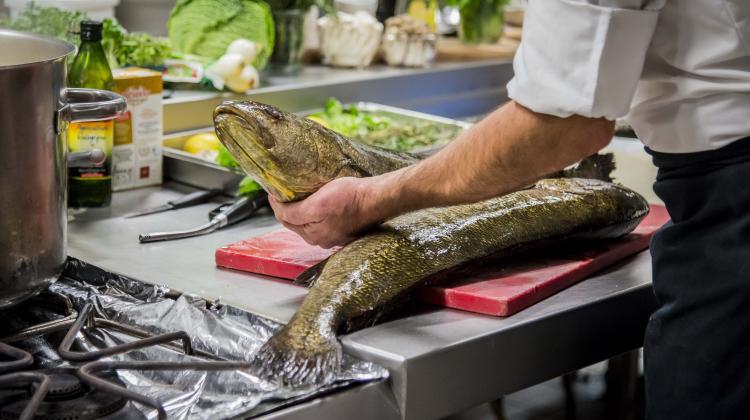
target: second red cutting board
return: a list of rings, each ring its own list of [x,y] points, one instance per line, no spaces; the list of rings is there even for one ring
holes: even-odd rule
[[[420,300],[446,307],[497,316],[508,316],[544,299],[606,267],[647,248],[653,233],[670,219],[664,206],[651,205],[651,212],[631,234],[620,240],[572,248],[568,246],[541,249],[501,261],[479,263],[470,270],[461,270],[441,275],[439,284],[423,286],[416,294]],[[327,250],[306,244],[299,236],[289,230],[280,230],[219,248],[215,255],[216,264],[221,267],[288,279],[293,279],[306,269],[330,256],[337,249]]]

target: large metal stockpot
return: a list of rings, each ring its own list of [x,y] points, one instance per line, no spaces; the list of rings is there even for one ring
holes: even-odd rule
[[[65,87],[66,75],[66,61],[74,50],[74,46],[56,39],[11,31],[0,30],[0,309],[13,305],[43,290],[60,275],[66,256],[67,150],[64,133],[69,122],[77,121],[112,119],[124,110],[125,102],[121,97],[111,92],[86,89],[69,89]]]

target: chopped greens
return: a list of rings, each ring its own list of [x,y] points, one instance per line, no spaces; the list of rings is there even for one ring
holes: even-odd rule
[[[375,112],[363,111],[353,105],[344,107],[339,100],[331,98],[326,103],[323,111],[312,114],[307,117],[334,131],[360,142],[379,147],[399,151],[413,151],[446,144],[455,138],[463,129],[459,127],[425,121],[400,121],[385,115],[379,115]]]

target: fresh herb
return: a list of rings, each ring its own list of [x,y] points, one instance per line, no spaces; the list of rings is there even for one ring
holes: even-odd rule
[[[460,14],[459,31],[459,37],[464,43],[473,44],[492,44],[496,43],[501,39],[504,25],[504,19],[503,10],[510,2],[510,0],[448,0],[448,5],[457,6]]]
[[[341,134],[363,143],[391,150],[402,151],[413,151],[446,144],[452,140],[463,130],[459,127],[423,121],[401,121],[373,112],[362,111],[354,105],[345,107],[336,99],[331,98],[326,103],[323,111],[307,117]]]
[[[153,37],[146,33],[138,32],[130,33],[114,19],[104,19],[103,24],[103,35],[102,44],[106,52],[110,67],[115,68],[126,66],[141,66],[148,67],[161,66],[169,55],[171,51],[169,41],[165,38]]]
[[[0,19],[0,27],[20,31],[28,32],[55,37],[76,45],[78,44],[79,40],[77,33],[79,30],[80,22],[89,18],[86,14],[78,11],[67,11],[52,7],[46,7],[38,6],[31,2],[17,17],[16,19],[12,20],[8,17]]]
[[[169,40],[151,36],[145,33],[129,33],[113,19],[103,20],[102,42],[111,68],[115,68],[128,65],[141,66],[160,66],[170,54]],[[80,42],[78,34],[81,21],[90,19],[85,13],[81,12],[64,10],[53,7],[44,7],[31,3],[13,20],[6,18],[0,19],[0,27],[55,37],[76,45]]]

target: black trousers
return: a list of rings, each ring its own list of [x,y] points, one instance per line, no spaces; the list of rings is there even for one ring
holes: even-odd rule
[[[750,137],[735,142],[719,150],[689,154],[666,154],[651,152],[659,171],[654,190],[665,203],[673,220],[654,236],[651,247],[653,262],[653,284],[659,307],[650,319],[645,336],[645,364],[647,411],[650,420],[699,419],[750,419]]]

